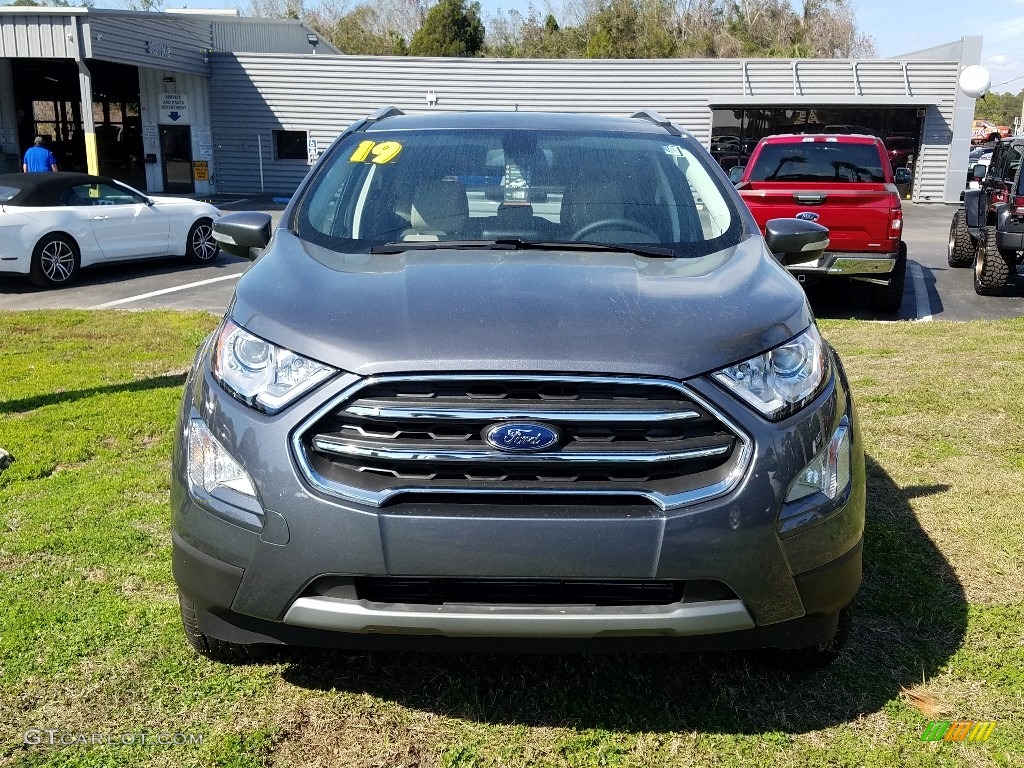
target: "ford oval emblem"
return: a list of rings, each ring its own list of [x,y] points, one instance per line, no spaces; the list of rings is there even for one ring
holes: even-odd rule
[[[796,214],[795,218],[807,221],[813,222],[817,222],[820,217],[818,213],[811,211],[804,211]]]
[[[521,453],[541,451],[551,447],[558,442],[560,435],[555,428],[536,423],[504,422],[486,427],[483,434],[484,441],[489,445],[499,450],[514,453]]]

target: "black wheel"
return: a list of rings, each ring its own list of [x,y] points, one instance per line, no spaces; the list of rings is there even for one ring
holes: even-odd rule
[[[253,644],[242,644],[216,639],[202,633],[199,628],[195,605],[186,597],[179,592],[178,597],[184,633],[187,641],[194,650],[207,657],[221,662],[240,663],[255,662],[267,656],[271,650],[265,645]]]
[[[793,649],[765,649],[757,652],[755,656],[758,662],[767,667],[794,672],[815,670],[828,666],[836,660],[848,641],[853,621],[853,613],[852,606],[847,606],[840,611],[835,635],[828,641],[813,647]]]
[[[871,308],[876,312],[883,314],[896,314],[902,305],[907,267],[907,250],[905,244],[901,242],[895,265],[889,276],[889,285],[870,285],[870,291]]]
[[[43,288],[55,288],[69,284],[77,277],[80,266],[80,256],[78,247],[74,240],[64,234],[50,234],[43,237],[37,244],[33,252],[29,276],[31,281],[36,285]]]
[[[186,257],[191,261],[197,263],[212,263],[217,257],[219,253],[219,246],[213,237],[212,222],[209,218],[203,218],[196,221],[189,231],[186,244]]]
[[[948,264],[952,267],[969,267],[974,259],[974,245],[967,227],[965,211],[961,209],[955,212],[950,229],[948,248]]]
[[[977,295],[992,296],[1002,295],[1006,290],[1009,280],[1015,272],[1014,258],[1009,258],[998,250],[996,243],[996,232],[994,227],[984,227],[975,252],[974,267],[974,287]]]

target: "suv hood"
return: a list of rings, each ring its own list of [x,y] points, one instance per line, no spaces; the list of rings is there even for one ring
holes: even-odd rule
[[[694,260],[647,258],[625,253],[491,250],[412,250],[399,254],[335,254],[306,244],[281,227],[269,250],[241,277],[228,315],[253,333],[319,361],[360,375],[454,371],[514,371],[649,375],[685,379],[761,353],[803,331],[813,320],[801,287],[767,252],[759,235],[749,237],[731,251]]]

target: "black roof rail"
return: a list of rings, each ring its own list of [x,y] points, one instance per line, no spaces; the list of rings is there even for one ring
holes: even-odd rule
[[[405,112],[394,106],[387,106],[379,109],[367,116],[366,121],[367,124],[380,121],[390,117],[405,115]]]
[[[683,134],[670,121],[655,110],[646,109],[640,110],[630,115],[630,118],[637,119],[642,119],[664,128],[669,133],[676,136],[680,136]]]

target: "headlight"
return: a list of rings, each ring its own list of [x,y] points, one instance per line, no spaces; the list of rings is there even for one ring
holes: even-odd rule
[[[212,494],[219,487],[229,488],[245,495],[255,498],[256,494],[251,478],[216,438],[202,419],[192,418],[189,423],[188,446],[188,476],[194,486]]]
[[[336,370],[266,341],[250,333],[231,321],[226,319],[219,332],[214,351],[212,372],[215,379],[235,397],[248,405],[268,414],[276,413],[308,391],[334,374]]]
[[[714,373],[712,377],[771,420],[779,420],[795,412],[818,394],[827,381],[828,366],[823,341],[814,325],[798,336],[772,350]]]

